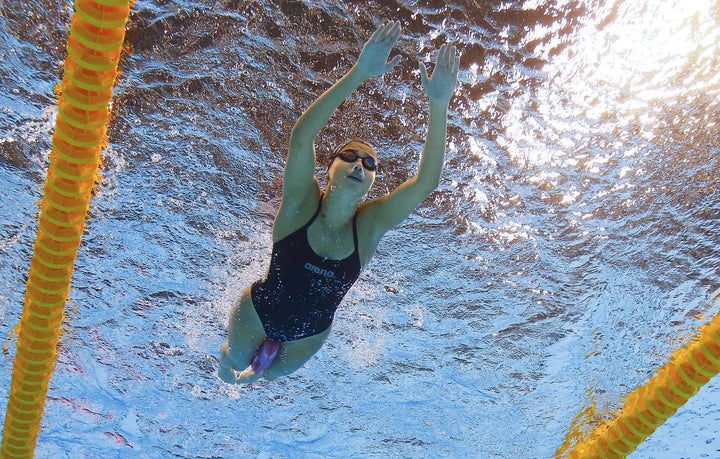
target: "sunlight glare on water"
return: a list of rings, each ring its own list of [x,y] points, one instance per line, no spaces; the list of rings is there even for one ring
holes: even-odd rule
[[[579,31],[579,39],[574,50],[586,72],[588,86],[608,85],[615,88],[620,88],[643,100],[672,96],[674,92],[698,89],[709,78],[717,81],[718,75],[707,71],[706,64],[711,58],[719,36],[718,28],[709,12],[714,5],[713,0],[667,1],[642,3],[616,0],[605,3],[596,13],[599,17],[608,16],[612,22],[599,24],[589,24]],[[668,87],[667,82],[672,81],[686,70],[689,62],[708,72],[702,76],[689,75],[682,86]],[[568,65],[565,61],[559,59],[554,62],[558,66]]]
[[[573,43],[558,55],[550,55],[560,37],[547,41],[538,50],[541,57],[549,62],[543,69],[549,79],[538,91],[536,102],[541,119],[528,121],[536,130],[528,131],[527,121],[528,98],[520,98],[510,112],[506,132],[510,139],[522,139],[520,143],[507,140],[507,147],[517,160],[537,164],[558,163],[558,158],[563,158],[567,166],[577,165],[577,157],[566,158],[564,153],[538,142],[546,136],[557,139],[561,146],[571,148],[575,146],[574,140],[581,130],[596,129],[597,125],[587,126],[588,121],[606,122],[616,118],[619,126],[637,123],[647,139],[652,140],[658,119],[648,105],[661,101],[673,105],[676,97],[706,91],[717,96],[720,73],[714,65],[720,40],[720,28],[712,14],[714,0],[643,2],[613,0],[600,5],[584,18],[581,26],[574,34]],[[537,25],[526,39],[531,41],[547,33],[547,26]],[[705,128],[711,129],[717,124],[710,112],[700,113]]]

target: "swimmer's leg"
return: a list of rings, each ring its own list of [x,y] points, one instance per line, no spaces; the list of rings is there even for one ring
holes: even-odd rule
[[[248,383],[258,380],[260,376],[248,371],[248,367],[257,349],[266,338],[262,324],[253,307],[249,289],[246,289],[240,299],[234,306],[231,312],[228,325],[228,341],[221,346],[218,373],[219,378],[228,383]]]
[[[281,343],[268,338],[264,340],[255,353],[252,358],[249,365],[242,371],[238,372],[234,371],[223,373],[218,373],[221,377],[225,376],[228,378],[225,382],[238,383],[250,383],[256,381],[266,374],[263,372],[272,365],[281,348]]]
[[[238,371],[235,369],[241,367],[233,364],[230,347],[226,343],[221,346],[218,373],[219,378],[225,382],[231,384],[236,384],[251,383],[260,379],[262,375],[254,373],[252,366],[249,366],[242,371]]]
[[[234,382],[235,378],[234,370],[229,356],[229,347],[226,342],[220,347],[220,352],[218,370],[218,374],[219,378],[225,382],[230,383]]]
[[[269,367],[259,372],[254,371],[251,363],[256,353],[267,338],[260,320],[253,306],[249,290],[248,288],[231,312],[228,328],[228,342],[221,347],[218,372],[218,376],[227,383],[236,384],[252,383],[263,377],[270,380],[293,373],[301,367],[320,349],[331,330],[306,338],[282,343],[278,355],[274,359]]]
[[[330,328],[324,332],[307,338],[282,343],[279,354],[275,359],[272,365],[262,372],[262,376],[269,380],[273,380],[281,376],[286,376],[296,371],[300,368],[320,349],[330,333]]]
[[[272,380],[291,374],[300,368],[319,350],[328,334],[323,332],[323,338],[318,335],[301,340],[283,343],[281,344],[268,339],[262,343],[251,360],[250,364],[243,371],[236,371],[237,366],[232,364],[231,349],[225,345],[221,348],[220,364],[218,372],[219,377],[227,383],[236,384],[252,383],[263,377],[268,380]],[[279,353],[276,347],[277,356],[273,357],[267,350],[267,343],[273,343],[279,347]]]

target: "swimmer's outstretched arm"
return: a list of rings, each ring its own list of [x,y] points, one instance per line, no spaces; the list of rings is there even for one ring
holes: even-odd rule
[[[388,57],[401,33],[400,22],[392,21],[378,28],[366,43],[355,65],[330,88],[321,95],[299,118],[293,128],[290,140],[289,151],[285,171],[283,197],[306,196],[312,186],[317,187],[314,177],[315,155],[313,144],[317,135],[343,101],[365,81],[388,72],[396,66],[400,60],[400,55],[388,61]]]
[[[403,221],[416,207],[436,189],[439,184],[444,161],[447,125],[448,108],[456,86],[459,67],[459,57],[453,44],[445,44],[440,47],[436,64],[431,76],[427,76],[427,71],[424,64],[420,63],[420,72],[422,84],[430,105],[430,113],[427,134],[417,174],[396,188],[392,193],[368,203],[366,211],[373,224],[374,232],[373,236],[377,240],[386,232]]]

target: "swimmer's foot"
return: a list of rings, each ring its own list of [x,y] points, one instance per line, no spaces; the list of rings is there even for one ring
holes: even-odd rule
[[[280,349],[281,345],[279,342],[267,338],[256,352],[251,361],[251,366],[255,374],[259,374],[264,370],[271,366]]]

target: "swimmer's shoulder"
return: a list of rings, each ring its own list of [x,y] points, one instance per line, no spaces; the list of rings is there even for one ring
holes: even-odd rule
[[[358,239],[358,249],[362,267],[364,267],[374,254],[382,237],[387,231],[380,226],[376,220],[377,216],[376,209],[372,204],[377,200],[372,200],[362,204],[358,210],[356,221],[356,227]]]
[[[310,220],[317,210],[321,197],[320,189],[316,181],[309,191],[309,192],[302,195],[283,195],[280,208],[276,217],[273,227],[273,241],[281,240],[303,226]]]

